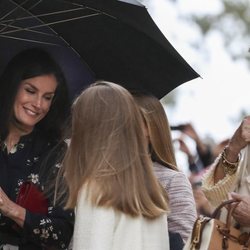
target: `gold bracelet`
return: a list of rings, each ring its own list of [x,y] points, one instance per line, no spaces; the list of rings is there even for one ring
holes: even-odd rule
[[[221,154],[221,160],[222,164],[225,174],[232,175],[236,172],[238,167],[241,156],[240,158],[241,155],[239,155],[236,162],[232,162],[228,161],[226,157],[226,153],[225,151],[227,147],[226,146]]]

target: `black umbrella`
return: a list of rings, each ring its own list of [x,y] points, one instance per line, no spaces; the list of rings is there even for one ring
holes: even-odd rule
[[[69,1],[61,0],[0,0],[0,67],[16,52],[27,47],[40,45],[47,48],[58,57],[67,72],[69,67],[74,71],[67,74],[69,78],[75,78],[70,80],[71,94],[76,94],[82,89],[83,85],[87,85],[94,79],[103,79],[119,83],[128,89],[148,91],[160,98],[181,84],[199,76],[179,54],[163,35],[150,16],[145,7],[116,0],[73,0]],[[78,78],[72,77],[82,70]],[[136,0],[129,0],[132,1],[136,4]]]

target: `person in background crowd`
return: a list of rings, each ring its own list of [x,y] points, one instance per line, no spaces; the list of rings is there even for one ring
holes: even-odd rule
[[[191,135],[192,139],[196,141],[196,146],[198,154],[198,159],[191,151],[184,138],[181,137],[176,139],[179,143],[179,149],[187,155],[188,163],[190,172],[189,179],[192,185],[193,192],[195,200],[196,205],[197,213],[207,216],[210,216],[213,211],[213,208],[203,192],[201,187],[202,181],[202,176],[219,154],[221,151],[227,144],[229,140],[225,139],[218,143],[213,145],[209,145],[203,142],[196,132],[191,124],[183,124],[179,126],[180,130],[183,131],[183,135],[186,134]],[[206,152],[205,154],[198,152]],[[204,164],[209,164],[205,167]],[[206,157],[201,156],[205,155]]]
[[[130,249],[137,250],[169,250],[168,225],[167,221],[168,201],[167,194],[158,182],[154,174],[151,160],[147,148],[147,143],[144,131],[145,125],[139,109],[130,93],[124,88],[114,83],[103,81],[98,81],[83,91],[73,104],[72,113],[72,135],[68,150],[63,161],[63,169],[69,188],[69,196],[66,207],[71,208],[76,207],[76,215],[73,239],[73,250],[126,250]]]
[[[204,143],[195,129],[191,123],[187,123],[186,125],[185,123],[183,130],[182,128],[182,132],[188,136],[193,139],[196,144],[196,148],[200,159],[202,163],[204,168],[208,166],[212,163],[213,159],[212,151],[210,146],[208,144]]]
[[[176,126],[171,126],[172,130],[180,130],[182,134],[187,136],[191,138],[194,142],[196,146],[197,155],[194,155],[190,150],[182,136],[175,140],[178,140],[180,145],[180,150],[186,154],[188,159],[189,169],[191,173],[195,173],[197,174],[202,171],[212,163],[214,159],[213,155],[212,148],[209,144],[203,142],[199,135],[191,123],[185,123],[187,124],[183,124]]]
[[[194,154],[190,149],[184,139],[184,138],[179,137],[181,138],[174,139],[174,143],[176,141],[178,141],[179,145],[179,150],[185,154],[187,158],[188,164],[188,168],[191,174],[199,174],[199,172],[201,172],[203,168],[203,166],[199,159],[197,161],[197,157]]]
[[[213,212],[213,208],[203,192],[201,187],[202,183],[202,176],[204,173],[204,171],[201,172],[197,174],[196,173],[192,173],[190,174],[189,179],[191,183],[193,191],[196,207],[197,213],[198,215],[211,216],[212,212]]]
[[[179,171],[176,165],[176,161],[172,141],[171,132],[165,111],[160,101],[155,97],[149,94],[141,93],[133,93],[134,98],[142,110],[146,124],[146,133],[149,143],[149,152],[153,161],[154,171],[158,179],[167,192],[169,196],[170,213],[168,217],[169,232],[179,233],[183,241],[185,242],[191,233],[193,225],[197,216],[194,199],[191,186],[189,180],[183,172]]]
[[[68,98],[68,92],[64,77],[58,65],[46,51],[38,48],[21,51],[10,61],[0,78],[0,194],[0,249],[22,250],[56,249],[66,249],[73,232],[74,215],[71,210],[65,211],[62,206],[54,206],[53,197],[45,194],[46,189],[50,184],[48,177],[53,181],[63,154],[67,145],[60,143],[64,123],[69,113],[70,106]],[[41,207],[36,207],[36,212],[17,204],[17,198],[21,188],[26,182],[33,183],[36,190],[48,207],[44,207],[45,212],[40,212]],[[37,195],[33,195],[29,202],[36,206]]]

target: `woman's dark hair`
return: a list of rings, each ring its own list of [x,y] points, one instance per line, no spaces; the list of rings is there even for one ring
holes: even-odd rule
[[[50,74],[54,75],[58,84],[56,90],[55,95],[48,113],[35,127],[40,129],[46,133],[50,137],[55,139],[60,137],[65,123],[69,114],[70,108],[69,94],[64,75],[59,66],[50,55],[48,52],[40,48],[30,48],[32,49],[27,49],[14,56],[12,60],[8,64],[0,77],[0,138],[3,140],[8,136],[10,122],[13,118],[13,108],[18,89],[22,81],[29,78]]]

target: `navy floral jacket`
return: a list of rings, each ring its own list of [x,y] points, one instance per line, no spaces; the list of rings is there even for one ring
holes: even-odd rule
[[[28,180],[39,186],[40,190],[46,190],[46,185],[50,184],[49,179],[55,183],[55,178],[60,166],[60,161],[66,149],[66,144],[49,141],[39,130],[34,129],[32,133],[21,137],[19,143],[8,153],[4,142],[0,140],[0,186],[11,200],[15,201],[21,184]],[[74,219],[74,212],[71,210],[64,210],[62,206],[53,206],[53,195],[48,195],[49,191],[47,194],[49,201],[48,215],[36,214],[27,210],[23,228],[18,228],[13,221],[0,214],[0,245],[5,244],[18,245],[20,250],[61,249],[67,249],[69,243],[73,233]]]

